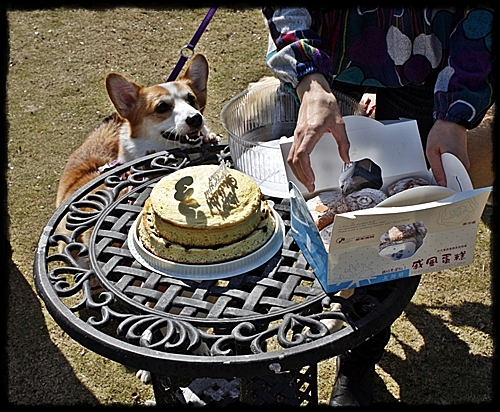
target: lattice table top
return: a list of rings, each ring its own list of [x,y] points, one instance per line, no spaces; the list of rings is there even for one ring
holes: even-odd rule
[[[55,212],[42,233],[35,256],[34,273],[37,290],[51,314],[64,330],[83,345],[118,362],[150,371],[180,376],[213,376],[215,366],[218,376],[254,376],[286,370],[317,362],[357,345],[395,320],[404,309],[418,286],[419,276],[390,283],[359,288],[349,299],[326,295],[290,234],[288,200],[273,198],[275,210],[279,213],[285,225],[285,239],[282,249],[266,263],[246,273],[225,279],[209,280],[187,280],[166,276],[144,267],[135,259],[128,247],[128,232],[157,181],[167,174],[184,167],[207,163],[217,163],[230,157],[226,145],[204,145],[201,149],[177,150],[150,155],[128,164],[117,166],[83,188],[67,201]],[[344,321],[344,328],[331,334],[320,320],[329,318]],[[55,228],[64,218],[70,235],[55,235]],[[84,232],[92,233],[89,246],[79,239]],[[341,310],[331,310],[334,303],[341,303]],[[61,252],[57,247],[58,242],[64,246]]]

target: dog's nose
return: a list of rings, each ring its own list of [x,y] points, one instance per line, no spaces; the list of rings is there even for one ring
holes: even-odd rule
[[[203,122],[203,118],[202,117],[199,113],[192,116],[186,118],[186,123],[191,127],[196,128],[201,126]]]

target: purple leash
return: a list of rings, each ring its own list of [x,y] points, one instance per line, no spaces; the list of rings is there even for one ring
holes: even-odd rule
[[[217,7],[210,8],[202,22],[192,38],[188,45],[184,46],[180,51],[180,57],[174,69],[167,80],[167,82],[174,81],[177,77],[187,59],[191,57],[194,53],[194,49],[202,34],[205,29],[216,11]]]

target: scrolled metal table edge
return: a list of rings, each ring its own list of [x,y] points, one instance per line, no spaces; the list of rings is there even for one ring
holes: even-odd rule
[[[262,322],[255,314],[239,322],[233,319],[222,325],[224,330],[210,334],[205,331],[208,321],[178,317],[172,326],[172,319],[163,319],[152,310],[136,313],[136,308],[118,300],[120,292],[104,287],[98,298],[92,293],[91,280],[97,278],[93,268],[85,267],[72,259],[71,252],[79,248],[78,255],[85,257],[88,251],[74,239],[66,239],[71,249],[62,259],[57,252],[49,256],[49,249],[55,247],[58,238],[54,239],[55,228],[72,207],[88,197],[89,193],[106,182],[112,195],[101,195],[97,201],[103,208],[87,219],[87,225],[93,226],[101,213],[117,204],[125,187],[133,189],[147,185],[150,177],[192,165],[207,163],[219,163],[221,158],[230,158],[226,144],[212,144],[201,147],[201,152],[176,150],[152,154],[131,162],[110,169],[75,193],[55,211],[40,235],[34,258],[34,274],[35,286],[49,313],[63,330],[73,339],[89,349],[120,364],[150,371],[154,374],[183,377],[244,378],[265,375],[276,375],[308,365],[315,365],[322,360],[336,356],[360,344],[396,320],[410,301],[418,286],[421,277],[415,276],[391,282],[392,290],[383,301],[365,300],[367,287],[360,288],[347,300],[328,295],[323,290],[315,292],[291,311],[276,309]],[[321,310],[333,302],[339,302],[346,306],[352,305],[359,298],[366,313],[356,321],[341,313],[347,326],[331,334],[321,322],[329,313]],[[150,326],[156,322],[164,328],[175,328],[177,335],[187,336],[183,342],[152,342],[152,336],[158,332]],[[209,356],[200,356],[195,353],[205,341],[215,348]],[[49,263],[62,260],[69,266],[62,269],[63,276],[58,275],[58,268],[49,271]],[[278,341],[280,348],[266,353],[266,342],[271,337]],[[63,298],[74,295],[80,299],[73,307],[63,303]],[[114,336],[103,330],[110,323],[120,329]],[[93,312],[86,319],[76,314],[82,311]],[[151,329],[138,328],[146,322]],[[174,167],[168,166],[169,158],[173,159]],[[274,265],[284,258],[273,259]],[[238,354],[234,348],[244,347]],[[78,223],[74,232],[79,233]],[[121,304],[120,311],[114,307]],[[68,275],[73,282],[67,282]],[[300,255],[299,251],[290,254]],[[129,314],[123,308],[130,309]]]

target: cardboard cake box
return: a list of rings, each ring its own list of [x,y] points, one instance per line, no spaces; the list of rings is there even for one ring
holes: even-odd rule
[[[339,181],[344,165],[338,154],[337,145],[332,135],[325,135],[318,143],[311,154],[311,164],[316,177],[316,191],[310,194],[295,177],[285,162],[294,137],[281,137],[280,144],[290,190],[291,222],[292,234],[325,291],[330,293],[345,289],[471,264],[473,257],[478,225],[492,187],[487,187],[474,190],[469,177],[461,162],[453,155],[446,153],[441,156],[447,179],[447,188],[437,186],[426,163],[416,121],[406,119],[382,123],[368,117],[358,116],[345,116],[344,120],[350,143],[350,158],[353,163],[366,159],[378,166],[381,177],[380,190],[385,191],[390,184],[407,177],[418,177],[427,180],[431,185],[412,188],[389,197],[374,208],[338,214],[334,218],[328,251],[305,201],[324,190],[341,191]],[[391,230],[409,226],[419,229],[414,231],[418,236],[398,242],[385,242]]]

